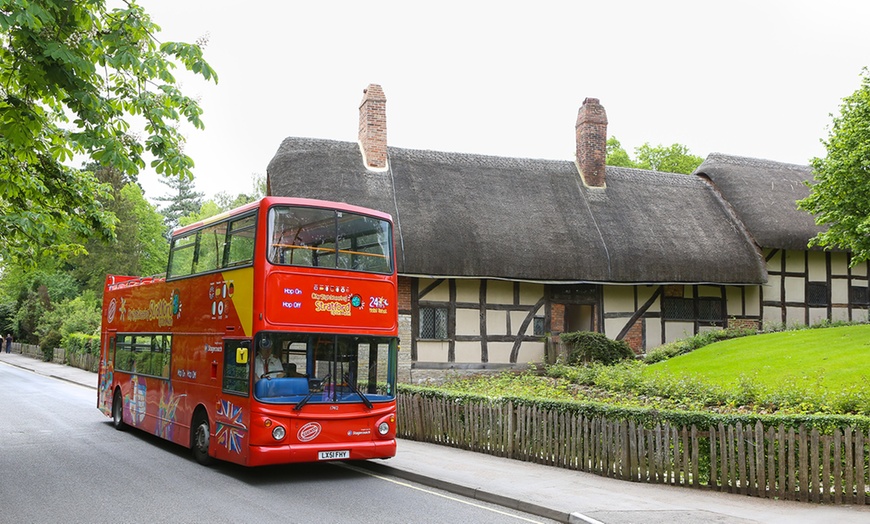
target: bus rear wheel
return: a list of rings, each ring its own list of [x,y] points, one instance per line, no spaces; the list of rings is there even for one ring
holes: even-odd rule
[[[123,403],[120,390],[116,390],[113,398],[112,407],[112,424],[115,429],[121,431],[125,430],[127,425],[123,420]]]
[[[196,416],[192,425],[192,447],[194,458],[202,465],[209,465],[213,462],[213,458],[209,454],[210,430],[208,418],[203,413]]]

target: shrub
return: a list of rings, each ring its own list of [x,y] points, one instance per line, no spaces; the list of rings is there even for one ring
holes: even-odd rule
[[[61,346],[62,337],[58,331],[52,330],[42,337],[40,344],[40,349],[43,355],[43,360],[47,362],[53,361],[54,353],[54,349]]]
[[[580,332],[562,333],[561,340],[569,347],[568,364],[598,362],[608,364],[635,357],[634,353],[625,342],[608,339],[604,334],[585,331]]]
[[[71,333],[61,339],[63,346],[67,351],[68,353],[77,354],[86,354],[99,355],[99,338],[98,336],[81,333]]]
[[[594,379],[594,385],[612,391],[629,392],[639,390],[643,382],[643,372],[645,365],[641,362],[630,360],[624,360],[613,365],[593,365],[598,369]]]
[[[55,305],[52,310],[46,312],[41,316],[37,330],[39,334],[46,333],[52,330],[57,330],[65,340],[71,333],[94,333],[98,331],[101,320],[101,314],[100,303],[92,291],[86,291],[80,296],[70,300],[63,301]]]
[[[601,366],[572,366],[560,362],[545,367],[545,373],[548,377],[564,379],[569,382],[581,385],[594,385],[596,377],[599,371]]]

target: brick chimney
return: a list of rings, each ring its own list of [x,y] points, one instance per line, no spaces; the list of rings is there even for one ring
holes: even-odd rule
[[[385,169],[387,165],[386,97],[380,85],[372,84],[363,90],[364,96],[359,108],[359,141],[363,158],[367,168],[372,169]]]
[[[606,187],[605,176],[607,129],[607,119],[604,107],[600,105],[599,100],[595,98],[586,98],[579,110],[575,128],[576,136],[576,153],[575,160],[579,171],[585,185],[589,187]]]

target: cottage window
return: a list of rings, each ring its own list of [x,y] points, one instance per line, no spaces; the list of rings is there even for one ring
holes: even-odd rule
[[[665,320],[694,320],[694,307],[692,299],[682,298],[673,298],[666,297],[662,299],[662,315]]]
[[[720,322],[724,320],[721,300],[717,298],[703,298],[698,300],[698,320],[703,321],[716,322]]]
[[[710,322],[722,322],[724,319],[722,300],[718,298],[700,298],[696,300],[689,298],[679,298],[667,297],[662,299],[662,315],[665,320],[699,321]],[[697,304],[697,315],[695,310]]]
[[[419,318],[420,322],[419,331],[419,338],[424,339],[447,339],[447,327],[448,311],[446,307],[421,307]]]
[[[822,282],[809,282],[807,285],[807,304],[810,306],[828,306],[828,287],[826,283]]]
[[[544,317],[540,316],[536,316],[533,320],[533,336],[544,336]]]
[[[854,305],[870,305],[870,288],[866,287],[858,286],[851,286],[850,289],[850,303]]]

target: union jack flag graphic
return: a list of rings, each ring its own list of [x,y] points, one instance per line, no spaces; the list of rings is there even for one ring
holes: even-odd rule
[[[242,421],[242,409],[225,400],[220,400],[220,408],[216,415],[218,419],[216,422],[216,435],[218,443],[230,452],[240,453],[242,449],[242,442],[247,428],[245,426]]]

